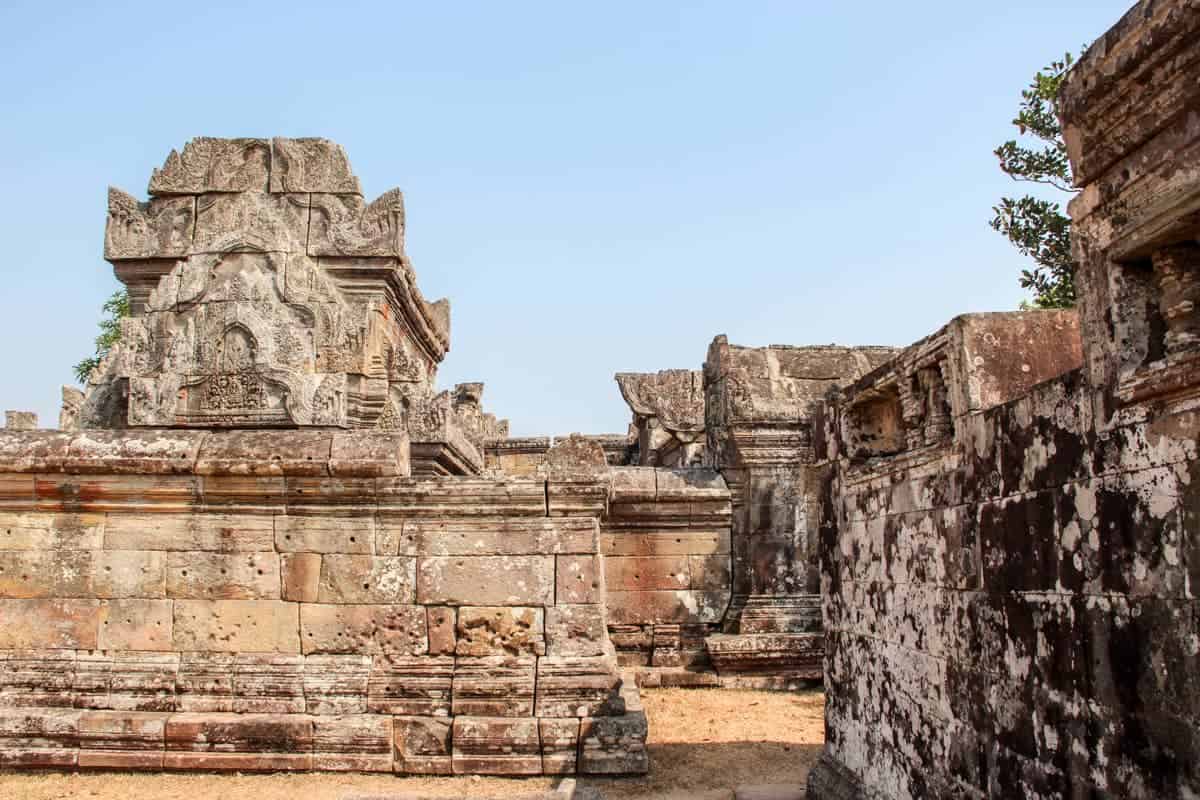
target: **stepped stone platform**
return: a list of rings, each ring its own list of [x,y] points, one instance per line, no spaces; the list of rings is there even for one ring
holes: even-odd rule
[[[261,770],[357,770],[420,773],[560,774],[645,771],[646,721],[632,683],[622,681],[606,634],[602,584],[596,580],[600,528],[596,516],[560,508],[560,496],[543,479],[410,478],[407,434],[304,431],[213,432],[145,429],[136,431],[0,432],[0,764],[11,766]]]

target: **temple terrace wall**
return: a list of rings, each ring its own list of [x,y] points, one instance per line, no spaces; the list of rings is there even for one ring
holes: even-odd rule
[[[588,491],[578,475],[563,484],[537,479],[409,478],[407,436],[381,433],[145,431],[0,433],[0,762],[6,765],[200,769],[305,769],[518,774],[645,771],[645,723],[634,688],[620,681],[605,630],[598,513],[578,498],[604,496],[603,483]]]
[[[862,379],[826,404],[824,456],[832,467],[822,511],[821,576],[826,636],[827,746],[807,788],[809,798],[1193,798],[1200,795],[1200,449],[1200,214],[1200,80],[1200,2],[1143,0],[1089,50],[1063,83],[1059,106],[1074,174],[1083,191],[1071,205],[1080,305],[1083,366],[966,413],[916,414],[905,387],[931,399],[940,372],[948,396],[972,391],[968,378],[951,370],[921,375],[921,342],[893,366]]]

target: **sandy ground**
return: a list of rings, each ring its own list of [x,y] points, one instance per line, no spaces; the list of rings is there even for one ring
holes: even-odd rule
[[[650,723],[651,774],[642,778],[580,779],[580,785],[598,789],[606,800],[658,799],[663,800],[713,800],[730,798],[732,787],[743,784],[802,783],[818,756],[824,737],[822,692],[785,693],[708,689],[652,689],[641,692]],[[0,772],[1,800],[180,800],[319,800],[441,798],[516,798],[536,796],[557,787],[557,779],[437,778],[328,774],[153,774],[114,772]]]

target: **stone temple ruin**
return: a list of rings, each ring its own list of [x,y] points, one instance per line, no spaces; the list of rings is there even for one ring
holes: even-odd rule
[[[367,205],[341,148],[320,139],[194,139],[152,176],[148,203],[110,189],[105,255],[134,300],[119,343],[81,392],[65,388],[59,430],[39,430],[27,415],[11,414],[0,449],[0,765],[190,769],[299,769],[501,774],[638,773],[649,768],[638,686],[793,687],[825,678],[827,738],[807,792],[809,798],[1200,797],[1200,93],[1200,2],[1143,0],[1089,50],[1067,78],[1059,101],[1072,168],[1082,190],[1071,207],[1080,296],[1079,310],[965,314],[910,347],[739,347],[717,336],[699,368],[615,376],[633,417],[628,434],[508,437],[508,423],[484,411],[482,382],[436,391],[435,372],[449,346],[449,303],[423,299],[404,249],[403,199],[395,189]]]

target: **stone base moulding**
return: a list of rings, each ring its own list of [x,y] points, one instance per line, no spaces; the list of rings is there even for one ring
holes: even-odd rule
[[[821,681],[823,673],[824,633],[802,633],[798,634],[718,634],[710,636],[705,640],[709,655],[723,685],[744,688],[798,688],[808,683]]]
[[[619,717],[591,718],[485,717],[416,717],[364,714],[333,715],[161,712],[16,707],[0,709],[0,768],[84,768],[149,770],[393,772],[399,774],[470,774],[525,775],[590,773],[603,774],[645,773],[648,767],[644,747],[646,724],[644,712],[638,707]],[[636,688],[623,690],[636,706]]]

